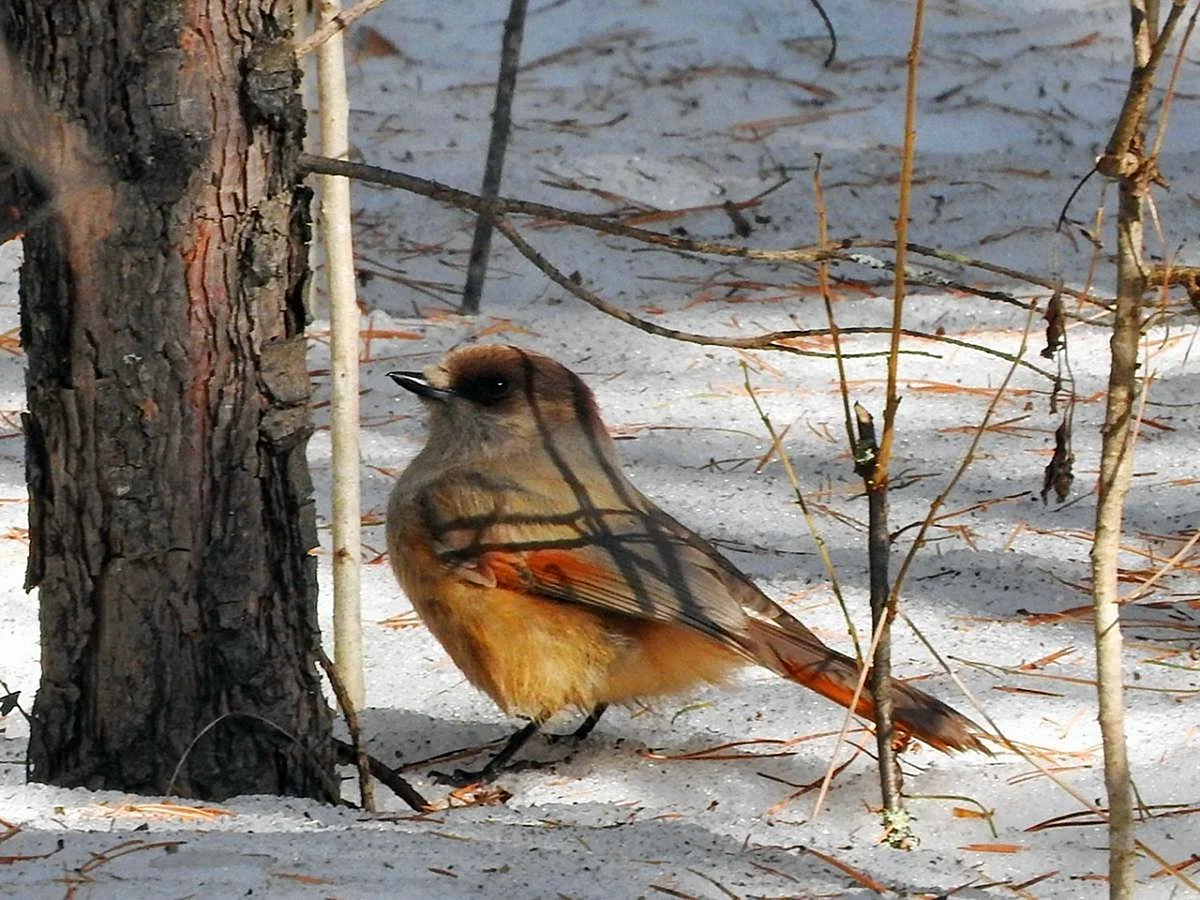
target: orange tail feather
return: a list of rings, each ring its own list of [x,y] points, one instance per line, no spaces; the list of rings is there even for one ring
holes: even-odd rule
[[[758,636],[778,662],[769,668],[849,709],[861,670],[853,660],[823,645],[813,636],[796,636],[764,627]],[[898,730],[914,736],[942,752],[974,750],[992,755],[979,738],[987,733],[968,718],[941,701],[896,679],[892,679],[893,720]],[[864,688],[854,711],[864,718],[873,719],[874,705],[868,691]]]

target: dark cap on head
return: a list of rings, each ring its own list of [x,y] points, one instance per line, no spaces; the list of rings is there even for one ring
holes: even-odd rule
[[[577,418],[586,421],[599,421],[598,411],[591,391],[578,376],[556,361],[539,353],[510,345],[470,345],[453,350],[423,375],[410,372],[388,372],[398,384],[425,399],[437,402],[458,399],[501,415],[531,407],[538,417],[553,422]]]

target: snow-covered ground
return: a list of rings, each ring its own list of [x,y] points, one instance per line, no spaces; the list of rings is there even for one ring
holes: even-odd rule
[[[399,897],[852,896],[884,891],[915,895],[1081,897],[1102,893],[1107,839],[1081,801],[1104,803],[1086,589],[1107,350],[1104,329],[1075,320],[1067,338],[1078,403],[1074,415],[1075,491],[1063,506],[1039,497],[1056,425],[1045,376],[1018,369],[982,444],[907,578],[904,609],[1006,736],[1040,751],[1039,767],[1009,752],[948,758],[920,748],[905,757],[919,848],[905,853],[879,844],[876,771],[863,754],[838,775],[819,817],[811,793],[784,803],[797,787],[821,778],[834,752],[839,709],[763,671],[749,671],[734,685],[609,714],[586,744],[570,755],[535,741],[529,753],[559,763],[499,779],[510,799],[416,818],[380,786],[381,817],[284,798],[240,798],[190,812],[147,798],[23,784],[26,723],[17,712],[0,719],[0,821],[0,895],[19,897]],[[821,67],[828,43],[814,10],[796,0],[543,2],[530,11],[504,193],[592,212],[684,210],[746,200],[789,178],[746,214],[756,230],[744,242],[720,208],[645,220],[699,238],[775,248],[812,243],[817,229],[811,174],[820,153],[831,237],[891,237],[911,4],[897,0],[827,3],[840,38],[835,66]],[[556,356],[591,383],[635,482],[668,510],[709,539],[829,642],[848,647],[843,621],[786,478],[742,384],[744,360],[759,398],[779,429],[861,629],[866,627],[865,502],[848,458],[833,360],[678,344],[631,329],[563,294],[497,236],[481,317],[454,315],[472,224],[469,216],[396,191],[355,187],[364,316],[363,479],[368,521],[380,521],[391,479],[422,444],[420,411],[383,373],[422,367],[464,340],[515,342]],[[1093,178],[1073,204],[1066,236],[1053,233],[1062,205],[1099,150],[1125,90],[1128,9],[1116,0],[1064,3],[941,0],[929,3],[919,88],[918,147],[910,239],[1081,285],[1092,253],[1088,237],[1102,185]],[[353,145],[362,159],[474,190],[480,180],[504,3],[412,4],[392,0],[353,30]],[[1147,847],[1197,880],[1200,794],[1200,553],[1194,549],[1127,614],[1128,734]],[[717,335],[825,325],[811,270],[725,259],[692,259],[567,227],[515,220],[536,248],[612,302],[663,325]],[[421,759],[499,739],[514,725],[471,688],[409,611],[382,558],[382,528],[370,525],[363,583],[370,750],[387,762],[419,763],[406,773],[431,800],[447,801]],[[1150,331],[1144,347],[1152,376],[1127,516],[1124,589],[1133,591],[1179,550],[1200,520],[1194,447],[1200,383],[1193,312]],[[920,520],[953,473],[1009,364],[965,346],[909,340],[901,364],[902,401],[893,467],[892,529]],[[26,505],[17,411],[23,406],[22,358],[2,347],[0,363],[0,680],[30,703],[38,681],[36,597],[22,594]],[[1151,252],[1197,263],[1199,84],[1195,49],[1184,63],[1161,167],[1172,189],[1154,194],[1166,241],[1149,232]],[[906,326],[1016,354],[1028,321],[1017,307],[918,287],[906,307]],[[839,266],[834,307],[840,326],[887,324],[889,283],[879,271]],[[897,672],[982,719],[909,628],[895,637]],[[852,397],[880,415],[885,362],[874,356],[848,362]],[[16,326],[16,246],[0,249],[0,332]],[[1147,857],[1137,863],[1141,897],[1183,896],[1189,889]],[[941,274],[1029,297],[1026,284],[937,264]],[[320,501],[328,506],[328,434],[319,432],[310,452]],[[1111,232],[1105,231],[1095,289],[1112,292]],[[1034,319],[1026,360],[1052,373],[1059,363],[1039,357],[1043,323]],[[311,368],[325,369],[324,322],[314,322]],[[848,351],[883,350],[884,336],[854,337]],[[708,760],[678,756],[749,740]],[[1072,813],[1065,828],[1028,829]],[[897,566],[916,530],[897,539]],[[400,51],[380,53],[379,35]]]

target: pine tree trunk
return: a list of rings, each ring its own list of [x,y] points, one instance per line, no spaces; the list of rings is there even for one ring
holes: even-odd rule
[[[0,103],[0,148],[28,168],[51,196],[54,214],[27,232],[21,280],[22,340],[28,355],[26,435],[31,547],[26,586],[40,588],[42,679],[33,711],[30,754],[34,779],[59,784],[217,798],[248,792],[334,797],[330,718],[313,662],[316,631],[315,515],[304,449],[311,430],[303,332],[309,196],[294,176],[305,121],[288,36],[291,9],[270,0],[9,0],[0,7],[0,34],[11,49],[13,78]]]

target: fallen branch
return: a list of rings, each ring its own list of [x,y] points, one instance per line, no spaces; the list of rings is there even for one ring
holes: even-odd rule
[[[393,769],[376,757],[349,743],[335,739],[334,743],[340,764],[354,764],[359,768],[361,777],[363,760],[365,760],[369,774],[386,786],[397,796],[417,812],[425,812],[431,808],[426,800],[401,776]]]
[[[351,738],[355,762],[359,773],[361,805],[366,812],[375,812],[373,792],[370,782],[370,772],[365,750],[361,738],[361,733],[356,711],[336,667],[323,648],[318,646],[316,653],[318,662],[328,677],[346,722]]]

